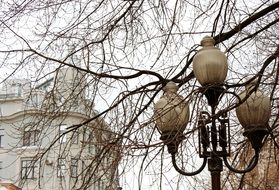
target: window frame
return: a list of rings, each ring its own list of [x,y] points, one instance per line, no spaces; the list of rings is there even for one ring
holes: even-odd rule
[[[85,161],[86,160],[81,160],[81,176],[83,179],[86,175],[88,168],[86,167],[88,167]]]
[[[62,144],[66,143],[67,141],[67,134],[62,134],[67,132],[67,124],[60,124],[59,127],[59,143]]]
[[[79,142],[79,130],[77,129],[73,131],[72,130],[71,143],[74,144],[78,144]]]
[[[86,142],[93,142],[95,138],[93,129],[90,127],[87,126],[83,128],[83,141]]]
[[[62,157],[60,157],[59,159],[58,157],[57,164],[57,177],[64,177],[67,169],[66,168],[66,158]]]
[[[1,134],[0,137],[0,148],[3,148],[3,142],[2,144],[4,135]]]
[[[97,149],[97,148],[95,144],[94,143],[95,138],[94,133],[89,127],[85,127],[83,130],[83,141],[86,145],[85,148],[86,148],[88,153],[90,154],[94,154],[95,156]]]
[[[0,129],[0,148],[1,148],[5,147],[3,145],[3,141],[5,130],[4,129]]]
[[[21,168],[20,166],[21,172],[21,179],[27,180],[28,179],[36,179],[36,175],[35,171],[36,167],[36,161],[32,158],[25,158],[21,159]]]
[[[78,173],[79,159],[75,158],[71,158],[70,169],[70,177],[72,178],[76,178],[78,177]]]
[[[33,126],[28,126],[24,128],[22,139],[22,146],[34,146],[38,145],[39,140],[40,130],[36,129],[32,129],[31,127]]]

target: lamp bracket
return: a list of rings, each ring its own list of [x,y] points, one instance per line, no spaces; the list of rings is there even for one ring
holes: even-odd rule
[[[196,175],[202,171],[205,167],[207,162],[207,158],[203,158],[203,161],[201,166],[195,171],[191,172],[187,172],[179,168],[176,162],[175,154],[170,155],[172,156],[172,163],[176,171],[185,176],[192,176]]]
[[[237,169],[231,166],[228,161],[227,159],[228,158],[224,156],[223,159],[225,164],[230,171],[237,173],[246,173],[252,171],[256,166],[258,162],[259,156],[259,151],[255,150],[255,153],[253,157],[250,161],[249,165],[244,169],[240,170],[241,169]]]

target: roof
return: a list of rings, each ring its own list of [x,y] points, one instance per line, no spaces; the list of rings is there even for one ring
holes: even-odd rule
[[[0,181],[0,190],[21,190],[21,188],[20,188],[15,185],[11,183],[1,183]]]

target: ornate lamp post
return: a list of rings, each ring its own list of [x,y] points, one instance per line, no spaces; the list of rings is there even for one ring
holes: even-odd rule
[[[225,116],[218,117],[215,112],[221,96],[225,91],[223,84],[227,74],[228,69],[227,58],[218,48],[214,47],[214,39],[206,35],[201,42],[202,48],[196,55],[193,60],[193,69],[196,78],[202,86],[201,91],[206,98],[211,109],[211,113],[204,111],[200,112],[198,123],[199,145],[199,156],[204,159],[200,168],[192,172],[188,172],[180,169],[176,162],[176,155],[179,144],[183,141],[184,137],[183,133],[189,120],[189,106],[182,97],[177,94],[178,88],[174,82],[169,82],[164,89],[164,94],[155,105],[154,109],[155,121],[158,128],[161,132],[161,139],[168,148],[168,151],[171,155],[174,168],[181,174],[187,176],[192,176],[201,172],[208,163],[208,168],[211,174],[212,184],[212,190],[220,190],[220,174],[223,169],[223,163],[232,171],[238,173],[245,173],[254,169],[258,162],[260,150],[263,145],[263,140],[267,134],[267,127],[271,112],[270,99],[258,90],[255,92],[253,83],[246,87],[246,90],[239,95],[239,105],[236,110],[236,113],[240,123],[244,129],[243,135],[248,138],[254,150],[254,155],[251,160],[249,165],[243,170],[237,169],[230,165],[227,158],[230,154],[230,133],[229,118]]]

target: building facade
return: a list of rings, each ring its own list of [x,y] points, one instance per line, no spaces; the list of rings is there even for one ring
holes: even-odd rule
[[[92,108],[94,104],[85,98],[86,82],[85,75],[71,68],[66,68],[58,71],[55,76],[34,87],[30,81],[26,80],[7,80],[0,91],[0,179],[3,183],[6,180],[24,190],[37,189],[47,190],[60,189],[87,189],[97,190],[118,189],[117,169],[120,157],[118,152],[114,146],[110,146],[108,142],[112,139],[112,134],[110,130],[103,120],[99,119],[92,119],[97,114]]]

